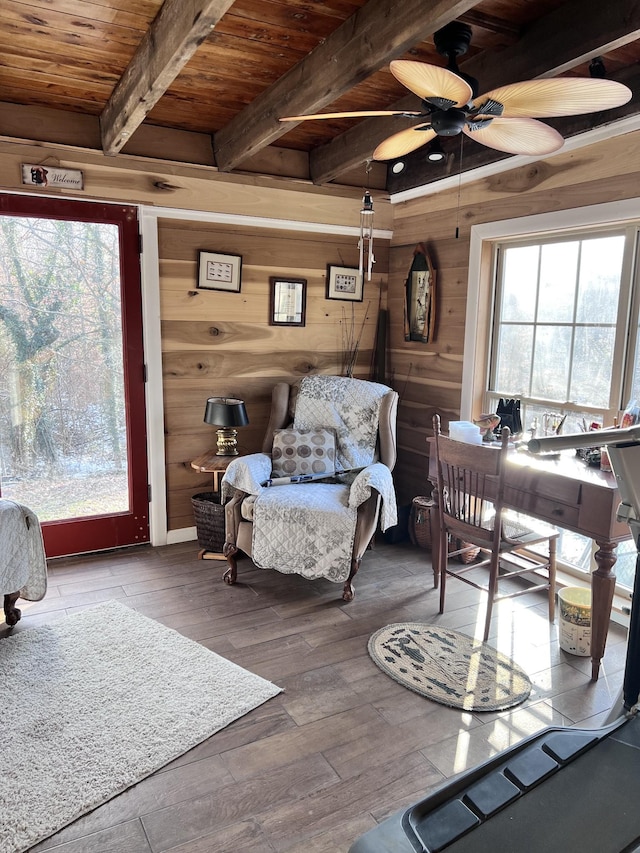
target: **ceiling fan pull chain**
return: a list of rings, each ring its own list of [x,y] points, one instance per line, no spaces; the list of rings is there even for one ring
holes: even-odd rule
[[[459,239],[459,225],[460,211],[461,189],[462,165],[464,136],[460,135],[459,167],[458,184],[457,201],[456,222],[455,239]]]

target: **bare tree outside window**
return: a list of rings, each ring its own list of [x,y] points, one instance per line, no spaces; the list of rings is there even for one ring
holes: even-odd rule
[[[5,367],[0,374],[0,471],[2,495],[30,505],[43,521],[123,511],[129,507],[122,347],[120,255],[118,227],[112,224],[5,216],[0,218],[0,360]]]

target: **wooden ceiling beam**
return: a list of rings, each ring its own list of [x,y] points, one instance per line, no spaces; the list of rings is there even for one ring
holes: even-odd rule
[[[519,41],[497,53],[488,51],[460,63],[460,70],[480,80],[481,94],[503,84],[539,77],[554,76],[579,65],[592,58],[640,38],[640,7],[625,0],[610,0],[606,3],[584,3],[584,0],[571,0],[529,26]],[[310,164],[312,178],[318,185],[333,180],[345,169],[353,169],[366,163],[376,145],[384,139],[412,123],[408,121],[401,126],[395,119],[381,117],[364,121],[311,153]],[[389,107],[400,110],[410,108],[411,97],[407,97]]]
[[[168,88],[191,57],[228,9],[232,6],[234,0],[165,0],[158,14],[145,34],[129,64],[113,91],[100,117],[103,152],[108,155],[114,155],[119,152]]]
[[[227,125],[214,135],[214,148],[217,166],[223,171],[230,171],[262,148],[284,135],[293,125],[279,122],[280,116],[315,113],[334,101],[392,60],[477,4],[480,0],[432,0],[426,5],[423,0],[403,0],[401,13],[395,0],[370,0],[366,4],[265,92],[246,107]]]
[[[530,25],[518,41],[498,53],[485,52],[477,55],[460,66],[464,71],[480,80],[480,94],[501,85],[522,80],[561,75],[599,55],[609,52],[640,38],[640,6],[625,0],[612,0],[586,3],[582,0],[570,0]]]
[[[472,26],[476,26],[491,32],[505,36],[511,41],[517,40],[521,34],[521,28],[515,24],[500,18],[474,10],[471,10],[461,15],[459,20]]]

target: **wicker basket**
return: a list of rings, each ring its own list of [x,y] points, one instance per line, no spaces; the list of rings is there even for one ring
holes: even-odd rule
[[[432,545],[430,512],[434,502],[428,497],[422,496],[418,496],[413,498],[410,516],[409,531],[410,538],[413,544],[421,547],[427,550],[431,550]]]
[[[194,495],[191,499],[196,524],[198,543],[201,548],[212,552],[221,553],[223,549],[225,540],[225,521],[224,508],[221,504],[219,494],[211,491]]]
[[[467,548],[470,550],[463,551],[454,558],[463,564],[471,564],[476,560],[480,552],[481,548],[465,542],[458,538],[451,537],[449,544],[449,552],[456,551]]]

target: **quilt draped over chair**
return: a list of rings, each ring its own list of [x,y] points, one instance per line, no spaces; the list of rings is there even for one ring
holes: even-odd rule
[[[274,430],[289,425],[298,430],[323,428],[336,431],[336,475],[329,480],[264,487],[271,475],[272,461],[268,452],[241,457],[231,462],[222,481],[222,497],[226,505],[226,552],[230,565],[224,580],[235,582],[235,553],[240,549],[249,554],[258,567],[299,574],[308,579],[324,578],[345,584],[343,599],[350,600],[354,595],[350,581],[357,571],[363,553],[375,532],[378,516],[383,530],[397,523],[397,512],[391,470],[395,462],[395,425],[397,394],[385,385],[345,377],[309,376],[301,381],[298,389],[281,382],[275,389],[272,416],[263,448],[269,449]]]
[[[35,513],[23,504],[7,499],[0,499],[0,592],[4,597],[5,618],[8,625],[14,625],[20,618],[20,611],[14,606],[18,597],[33,601],[41,600],[45,595],[47,587],[47,567],[40,523]]]

